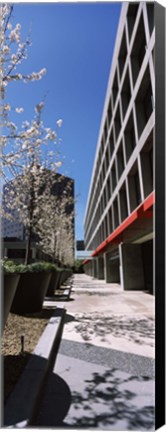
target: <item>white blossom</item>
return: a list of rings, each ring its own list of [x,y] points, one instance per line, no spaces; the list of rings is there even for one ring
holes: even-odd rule
[[[8,55],[10,53],[10,49],[8,45],[4,45],[2,49],[2,53],[5,55]]]
[[[2,14],[4,17],[10,13],[10,5],[6,3],[7,4],[3,4],[2,9]]]
[[[53,164],[58,168],[62,166],[62,162],[60,161],[56,162]]]
[[[18,114],[19,112],[19,114],[24,112],[24,109],[22,107],[18,108],[18,106],[15,110]]]
[[[12,54],[11,57],[11,61],[15,63],[17,59],[17,58],[16,54]],[[10,67],[10,66],[9,65],[9,67]]]
[[[12,28],[12,24],[9,22],[8,21],[7,28],[9,30],[13,29]]]
[[[6,103],[3,107],[4,111],[10,111],[11,109],[11,107],[9,103]]]
[[[50,131],[46,134],[45,139],[46,140],[50,140],[54,141],[55,140],[57,135],[55,131]]]
[[[56,122],[59,128],[60,126],[61,128],[63,121],[62,119],[58,119],[60,120],[56,120],[58,121]]]
[[[39,71],[40,75],[42,75],[42,76],[46,74],[47,71],[46,68],[42,68],[44,69],[41,69],[40,73]]]
[[[23,150],[26,149],[29,144],[29,141],[28,140],[26,141],[22,144],[22,148]]]

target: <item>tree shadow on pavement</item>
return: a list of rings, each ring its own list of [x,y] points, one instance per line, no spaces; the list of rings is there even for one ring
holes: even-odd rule
[[[74,411],[72,411],[71,417],[69,411],[69,417],[63,422],[62,427],[65,429],[73,427],[74,428],[96,428],[114,430],[148,430],[154,428],[154,408],[152,403],[149,403],[149,399],[144,397],[145,388],[149,381],[150,383],[150,378],[144,376],[140,377],[133,376],[124,378],[116,369],[106,370],[104,374],[93,373],[92,379],[86,381],[86,386],[83,392],[75,391],[72,394],[72,403]]]
[[[76,314],[75,317],[78,322],[75,327],[75,331],[81,335],[83,340],[90,341],[95,337],[100,337],[102,341],[106,340],[107,335],[111,335],[115,337],[126,339],[127,341],[131,341],[140,345],[145,344],[152,347],[154,346],[154,321],[151,319],[142,318],[144,319],[139,319],[131,317],[129,318],[125,316],[121,315],[102,316],[94,313],[90,315],[86,314]]]

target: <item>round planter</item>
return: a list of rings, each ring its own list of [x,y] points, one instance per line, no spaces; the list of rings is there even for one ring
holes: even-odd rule
[[[19,274],[9,273],[5,273],[4,276],[3,295],[3,329],[5,325],[11,308],[11,307],[17,288],[20,277],[20,275]]]
[[[55,292],[55,291],[58,287],[58,285],[60,273],[59,271],[54,271],[51,273],[51,277],[47,291],[46,296],[53,296]]]
[[[11,308],[11,312],[20,314],[27,313],[33,313],[42,311],[42,306],[44,299],[45,295],[47,291],[51,276],[51,273],[44,272],[21,273],[20,278],[15,296]]]
[[[64,275],[63,270],[60,270],[59,273],[58,287],[57,288],[59,289],[63,283],[63,279]]]
[[[66,269],[65,269],[63,271],[61,282],[61,284],[65,283],[70,276],[71,276],[72,272],[70,270]]]

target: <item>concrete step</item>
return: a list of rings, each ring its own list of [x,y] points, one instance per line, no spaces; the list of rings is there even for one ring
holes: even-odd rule
[[[66,311],[64,307],[60,308],[58,306],[55,310],[53,315],[49,321],[40,339],[16,385],[8,400],[4,410],[4,417],[3,422],[5,427],[10,428],[25,428],[29,426],[33,423],[39,406],[42,399],[44,388],[47,381],[48,375],[54,366],[61,338],[62,335],[64,322]]]

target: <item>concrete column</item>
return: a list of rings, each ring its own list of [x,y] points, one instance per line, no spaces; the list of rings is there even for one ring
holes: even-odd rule
[[[121,284],[124,290],[143,290],[144,288],[144,274],[142,254],[141,245],[139,244],[126,244],[122,243],[119,247],[120,255],[120,266]]]
[[[92,277],[92,272],[93,274],[92,267],[92,261],[90,261],[88,265],[89,265],[88,275]]]
[[[93,258],[92,263],[92,277],[97,278],[97,259],[95,258]]]
[[[85,265],[84,264],[84,268],[85,274],[86,274],[90,276],[91,276],[91,261],[89,262]]]
[[[152,295],[152,292],[154,295],[153,288],[153,239],[142,244],[141,245],[143,261],[144,269],[144,275],[145,289],[149,291]]]
[[[100,279],[104,279],[104,261],[103,257],[98,257],[97,260],[97,278]]]
[[[119,269],[119,260],[114,258],[114,257],[110,255],[112,254],[108,252],[104,254],[104,269],[105,279],[106,283],[118,283],[120,282]]]
[[[88,265],[89,265],[89,271],[88,272],[89,276],[93,277],[91,276],[93,276],[93,271],[92,260],[91,260]]]

